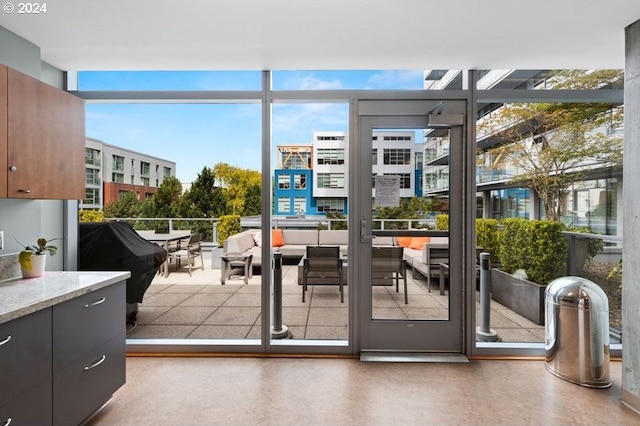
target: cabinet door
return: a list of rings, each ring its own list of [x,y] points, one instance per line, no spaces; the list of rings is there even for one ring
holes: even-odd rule
[[[85,354],[74,363],[62,370],[54,372],[53,381],[53,424],[62,426],[79,424],[108,401],[116,390],[120,388],[125,382],[126,376],[126,358],[125,354],[126,342],[125,333],[121,333],[113,339]]]
[[[117,335],[123,333],[126,329],[125,281],[117,283],[67,301],[53,307],[53,370],[57,371],[76,361],[80,357]]]
[[[9,68],[7,81],[8,101],[8,184],[7,197],[13,198],[56,199],[84,199],[85,171],[84,151],[85,141],[84,100]]]
[[[52,322],[52,310],[48,308],[16,319],[0,325],[0,405],[16,397],[35,385],[51,377],[52,371],[52,338],[51,334]]]
[[[7,198],[7,172],[8,168],[7,155],[7,80],[7,67],[0,65],[0,198]]]
[[[52,378],[50,377],[43,382],[16,398],[3,405],[0,405],[0,425],[48,425],[52,423]]]

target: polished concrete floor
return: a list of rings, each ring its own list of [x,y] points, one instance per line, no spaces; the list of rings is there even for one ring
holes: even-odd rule
[[[547,372],[542,361],[505,361],[485,360],[466,363],[388,363],[364,362],[354,359],[308,358],[184,357],[128,357],[127,362],[127,383],[116,392],[111,402],[90,421],[92,425],[390,425],[640,425],[640,416],[620,403],[622,363],[611,362],[612,387],[605,389],[590,389],[564,381]]]

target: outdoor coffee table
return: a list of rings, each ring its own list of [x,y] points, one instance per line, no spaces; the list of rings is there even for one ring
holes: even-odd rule
[[[224,285],[227,279],[231,278],[233,276],[238,276],[243,278],[245,284],[248,284],[248,279],[252,278],[252,267],[251,265],[253,254],[229,252],[221,254],[221,284]]]

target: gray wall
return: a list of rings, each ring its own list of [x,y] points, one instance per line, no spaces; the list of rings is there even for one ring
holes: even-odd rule
[[[60,89],[64,89],[64,73],[59,70],[46,62],[42,61],[41,66],[40,80],[50,85]]]
[[[5,232],[5,248],[0,251],[0,256],[20,251],[21,247],[15,240],[14,236],[27,244],[33,244],[38,237],[52,238],[64,236],[64,202],[55,200],[28,200],[0,199],[0,230]],[[0,63],[39,79],[44,75],[48,83],[61,88],[62,73],[49,65],[42,63],[40,56],[40,48],[0,26]],[[65,259],[65,252],[69,251],[67,245],[69,240],[74,247],[77,240],[69,238],[63,242],[59,240],[56,244],[59,249],[59,254],[47,260],[47,270],[62,270]]]
[[[32,43],[18,36],[5,28],[0,26],[0,63],[20,71],[35,78],[40,79],[41,69],[40,48]]]
[[[638,278],[640,274],[640,200],[638,188],[640,187],[640,169],[636,166],[640,160],[640,99],[640,20],[626,28],[625,88],[624,99],[625,114],[624,123],[624,145],[623,196],[624,204],[623,265],[622,318],[624,342],[623,347],[622,400],[640,411],[640,327],[640,282]]]

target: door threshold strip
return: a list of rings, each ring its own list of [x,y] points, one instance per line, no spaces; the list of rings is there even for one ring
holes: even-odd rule
[[[361,352],[360,356],[360,360],[364,362],[403,362],[426,363],[468,363],[469,361],[467,357],[461,354],[433,353],[419,353],[409,352],[405,353],[401,352]]]

